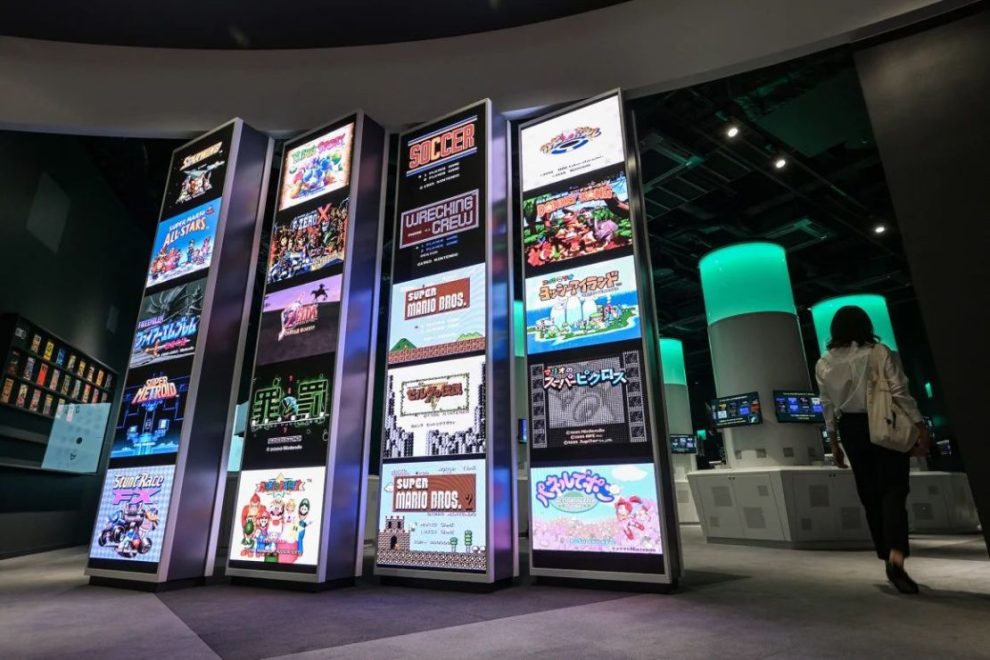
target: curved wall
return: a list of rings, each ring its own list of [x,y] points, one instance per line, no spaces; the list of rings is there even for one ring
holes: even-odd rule
[[[83,45],[0,37],[0,128],[144,136],[183,136],[215,126],[235,115],[264,130],[279,133],[309,128],[360,106],[379,121],[393,128],[412,123],[489,95],[499,108],[522,109],[586,97],[616,87],[644,93],[683,85],[782,60],[852,40],[968,2],[924,0],[746,0],[633,0],[613,7],[535,25],[452,38],[376,46],[285,51],[197,51]]]

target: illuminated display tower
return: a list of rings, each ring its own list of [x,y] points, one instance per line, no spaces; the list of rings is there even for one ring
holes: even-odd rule
[[[510,241],[507,219],[505,122],[492,112],[491,101],[485,100],[400,134],[388,328],[387,374],[383,384],[384,415],[375,574],[383,577],[493,583],[517,574],[515,519],[515,460],[512,427],[510,329],[511,318]]]
[[[94,581],[159,584],[203,577],[212,574],[218,509],[226,476],[226,439],[230,438],[251,297],[250,286],[257,259],[257,243],[272,146],[269,138],[236,119],[178,148],[173,154],[145,284],[107,470],[92,537],[86,572]]]
[[[622,93],[612,92],[520,125],[519,138],[522,217],[518,221],[525,276],[525,324],[530,426],[529,478],[530,568],[532,575],[675,585],[681,571],[667,432],[659,387],[661,379],[650,267],[635,147],[626,132]]]
[[[890,347],[892,351],[897,352],[898,348],[894,333],[886,300],[883,296],[876,294],[856,294],[826,299],[810,307],[820,355],[824,355],[827,351],[827,344],[830,338],[830,326],[835,313],[844,306],[857,306],[863,309],[870,318],[873,324],[875,334],[879,337],[881,342]]]
[[[731,467],[754,467],[806,465],[824,458],[819,430],[815,426],[778,423],[773,413],[774,390],[812,391],[788,270],[785,249],[773,243],[745,243],[713,251],[701,259],[699,266],[708,323],[708,330],[717,397],[757,393],[762,411],[762,423],[723,429],[727,460]]]
[[[372,380],[374,347],[376,343],[381,234],[381,188],[384,172],[385,130],[359,111],[286,142],[283,152],[269,248],[265,258],[265,287],[254,364],[253,384],[247,414],[244,448],[234,508],[226,573],[236,578],[293,581],[315,585],[346,584],[361,574]]]
[[[694,435],[690,406],[690,402],[684,356],[683,342],[672,338],[660,338],[661,361],[664,389],[664,403],[670,435]],[[696,453],[688,454],[672,454],[672,462],[679,523],[698,523],[698,517],[686,476],[690,472],[696,469]]]

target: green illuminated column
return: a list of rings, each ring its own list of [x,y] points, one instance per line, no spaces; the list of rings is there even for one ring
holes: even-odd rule
[[[664,402],[670,434],[693,434],[693,426],[691,416],[683,347],[681,340],[669,338],[660,338],[660,350],[664,389]],[[678,513],[678,518],[681,523],[699,523],[698,514],[687,481],[687,473],[697,469],[695,454],[673,454],[672,458]]]
[[[812,425],[777,423],[773,410],[773,390],[811,391],[812,387],[804,355],[802,339],[792,292],[785,251],[781,246],[770,243],[746,243],[714,251],[702,258],[699,264],[706,311],[717,397],[758,392],[764,423],[724,429],[727,460],[732,467],[765,467],[787,465],[806,465],[823,458],[818,429]]]
[[[830,327],[835,313],[843,306],[857,306],[863,309],[870,318],[873,324],[875,333],[880,337],[880,341],[896,352],[898,349],[886,301],[883,296],[874,294],[856,294],[826,299],[812,306],[811,311],[819,349],[819,355],[823,355],[827,350],[827,344],[831,338]]]

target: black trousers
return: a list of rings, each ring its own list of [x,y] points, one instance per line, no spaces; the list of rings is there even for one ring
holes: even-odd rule
[[[871,535],[879,558],[887,560],[890,550],[900,550],[906,557],[909,553],[908,524],[906,501],[909,491],[910,455],[874,445],[870,440],[868,417],[865,413],[844,413],[839,420],[838,427],[842,446],[851,463],[859,498],[864,508]]]

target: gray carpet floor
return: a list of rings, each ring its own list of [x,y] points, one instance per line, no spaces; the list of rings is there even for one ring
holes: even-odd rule
[[[82,575],[86,555],[82,547],[0,561],[0,658],[217,658],[317,657],[342,658],[697,658],[990,658],[990,563],[979,537],[916,537],[910,568],[924,589],[919,597],[898,596],[884,582],[881,563],[866,552],[797,551],[705,544],[697,527],[683,528],[686,573],[681,591],[671,595],[640,594],[539,585],[524,577],[513,587],[487,594],[382,586],[368,577],[352,588],[314,594],[223,584],[155,594],[90,586]]]

